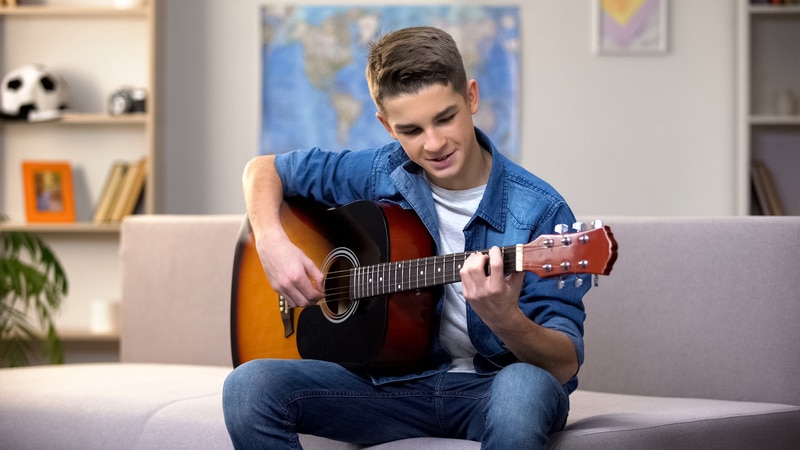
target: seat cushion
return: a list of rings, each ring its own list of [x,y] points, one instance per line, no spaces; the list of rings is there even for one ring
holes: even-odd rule
[[[81,364],[57,366],[41,366],[0,370],[0,433],[3,447],[11,449],[88,449],[111,448],[125,449],[144,448],[232,448],[223,420],[221,403],[222,385],[231,368],[222,367],[156,364],[110,364]],[[161,445],[160,438],[169,443]]]
[[[156,364],[113,363],[0,369],[0,433],[3,449],[38,449],[45,448],[78,449],[112,448],[125,449],[163,449],[232,448],[223,419],[221,400],[224,379],[230,371],[228,367]],[[666,448],[748,448],[793,449],[800,440],[800,407],[779,404],[624,395],[577,390],[571,397],[571,412],[566,429],[553,435],[547,447],[553,449]],[[479,449],[480,443],[449,439],[419,438],[377,445],[374,450],[431,449]],[[359,447],[303,434],[301,441],[306,449],[355,449]]]
[[[553,449],[597,449],[620,448],[672,449],[676,448],[739,449],[765,448],[776,449],[795,449],[800,441],[800,407],[780,404],[713,400],[709,399],[653,397],[594,392],[578,390],[571,395],[571,412],[565,431],[553,434],[547,447]]]

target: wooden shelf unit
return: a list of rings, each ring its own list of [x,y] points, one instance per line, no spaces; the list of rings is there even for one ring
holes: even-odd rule
[[[739,0],[738,37],[738,104],[737,169],[736,174],[737,196],[737,212],[742,215],[757,213],[757,196],[753,195],[751,173],[753,161],[763,161],[776,185],[781,202],[787,215],[800,215],[800,179],[795,175],[800,169],[800,5],[773,5],[753,4],[748,0]],[[777,99],[788,92],[793,93],[796,105],[794,113],[781,113]]]
[[[143,213],[157,213],[159,154],[156,144],[158,92],[156,70],[157,14],[162,5],[156,0],[144,0],[143,6],[127,9],[112,8],[113,0],[37,0],[36,5],[0,6],[0,76],[21,65],[36,62],[44,64],[63,77],[70,86],[71,100],[61,119],[36,123],[0,120],[0,212],[8,216],[8,221],[0,224],[0,231],[28,231],[40,234],[59,257],[69,277],[70,290],[56,324],[64,340],[92,354],[99,345],[103,353],[119,339],[115,334],[99,335],[89,332],[91,302],[96,299],[120,300],[122,286],[119,256],[119,223],[93,224],[92,219],[104,182],[113,163],[118,160],[136,161],[146,156],[148,165],[144,191]],[[20,162],[26,160],[65,160],[72,163],[77,220],[73,223],[27,223],[25,215]],[[106,112],[109,95],[122,86],[144,87],[147,91],[146,112],[129,115],[112,116]]]

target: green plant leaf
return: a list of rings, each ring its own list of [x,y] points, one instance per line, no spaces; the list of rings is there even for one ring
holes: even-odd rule
[[[34,233],[22,232],[3,232],[0,259],[0,366],[16,366],[28,364],[28,356],[34,351],[34,343],[42,343],[42,353],[50,363],[63,363],[64,359],[62,343],[56,331],[54,319],[68,290],[68,284],[66,274],[61,264],[46,242]],[[38,327],[30,323],[31,313],[38,320]]]

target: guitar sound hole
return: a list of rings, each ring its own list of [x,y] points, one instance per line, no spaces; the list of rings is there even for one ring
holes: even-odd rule
[[[337,248],[328,255],[323,266],[323,273],[325,274],[324,287],[326,295],[325,300],[320,305],[326,318],[332,322],[337,323],[343,322],[354,313],[358,305],[358,301],[352,299],[350,290],[351,270],[358,266],[358,260],[355,254],[347,248]]]

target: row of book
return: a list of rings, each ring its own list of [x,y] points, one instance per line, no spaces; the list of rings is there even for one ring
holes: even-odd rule
[[[115,161],[111,166],[105,180],[93,218],[95,224],[115,223],[121,221],[123,217],[133,213],[143,193],[145,180],[147,175],[147,161],[145,157],[137,161]]]
[[[786,215],[785,209],[776,186],[774,178],[770,170],[765,163],[759,160],[753,160],[751,167],[751,176],[753,192],[753,202],[755,213],[759,213],[763,215]]]
[[[796,0],[750,0],[750,4],[755,5],[793,5],[800,4],[800,1]]]

